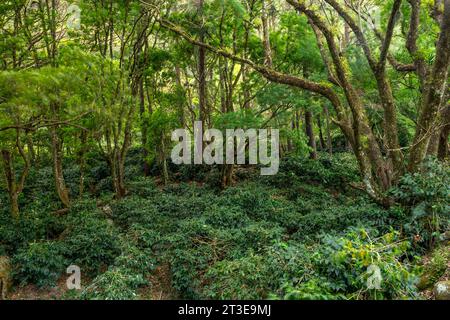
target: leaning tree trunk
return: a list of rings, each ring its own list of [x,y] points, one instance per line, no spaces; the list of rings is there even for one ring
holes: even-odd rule
[[[11,213],[14,218],[18,219],[20,215],[19,203],[18,202],[19,196],[22,192],[24,188],[25,182],[29,172],[30,165],[30,161],[24,150],[20,140],[20,132],[17,128],[16,135],[16,147],[18,151],[24,162],[24,166],[22,172],[18,181],[16,181],[16,178],[13,161],[13,157],[10,151],[6,150],[5,149],[1,151],[4,170],[6,181],[6,185],[10,201]]]

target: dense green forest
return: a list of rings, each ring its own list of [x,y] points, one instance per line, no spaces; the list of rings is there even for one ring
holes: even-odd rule
[[[449,161],[450,107],[450,0],[0,0],[0,299],[281,299],[304,300],[431,299],[450,300],[450,172]],[[237,129],[279,132],[278,145],[269,146],[280,158],[276,174],[262,175],[262,153],[257,164],[243,163],[233,155],[230,162],[180,164],[173,161],[174,131],[183,128],[194,135],[196,124],[219,133]],[[82,287],[70,287],[68,278],[80,271],[81,278],[72,278]],[[244,157],[251,158],[250,142],[243,141]],[[215,151],[216,160],[225,158]]]

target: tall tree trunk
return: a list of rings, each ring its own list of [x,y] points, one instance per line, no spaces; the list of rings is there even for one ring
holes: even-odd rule
[[[6,182],[10,203],[11,214],[15,219],[19,218],[19,214],[18,195],[16,191],[16,187],[15,174],[13,164],[12,156],[10,151],[6,150],[1,150],[2,157],[4,170]]]
[[[388,82],[384,67],[382,69],[376,72],[376,77],[379,93],[383,107],[384,113],[384,130],[386,138],[387,153],[387,157],[391,159],[393,168],[388,168],[389,172],[389,176],[392,176],[391,180],[396,180],[405,172],[403,157],[398,136],[397,112],[391,87],[391,84]]]
[[[13,157],[10,151],[5,149],[1,150],[2,159],[4,170],[6,182],[6,186],[8,191],[10,202],[11,213],[13,217],[17,219],[20,217],[20,213],[18,199],[24,188],[25,182],[29,172],[30,166],[30,161],[28,156],[26,155],[20,140],[20,132],[18,128],[16,131],[16,147],[18,151],[24,162],[24,166],[22,172],[18,181],[16,181],[16,178],[14,166]]]
[[[308,138],[308,144],[311,149],[310,154],[310,158],[313,159],[317,159],[317,151],[316,142],[314,134],[313,121],[313,115],[311,111],[305,111],[305,128],[306,134]]]
[[[175,72],[176,78],[175,78],[178,89],[181,93],[182,91],[184,96],[182,80],[181,75],[181,70],[179,66],[175,66]],[[179,118],[181,127],[184,128],[186,127],[185,108],[185,105],[184,103],[179,105]]]
[[[410,154],[409,170],[412,172],[416,171],[425,157],[430,139],[433,133],[433,126],[436,124],[439,117],[439,111],[444,101],[443,97],[446,96],[448,71],[450,63],[450,0],[444,0],[444,13],[442,17],[441,31],[436,49],[436,57],[432,72],[429,79],[429,83],[423,96],[419,118],[417,124],[416,133]]]
[[[143,153],[143,168],[144,176],[148,176],[150,169],[147,160],[148,152],[147,147],[148,124],[145,117],[145,100],[144,77],[144,71],[148,64],[149,48],[147,30],[149,26],[149,18],[145,12],[145,9],[141,8],[141,13],[143,16],[139,24],[133,48],[133,60],[134,58],[132,69],[132,92],[133,96],[138,98],[139,102],[139,112],[141,123],[141,141]]]
[[[233,181],[233,173],[234,165],[230,164],[224,164],[222,167],[222,185],[221,183],[222,189],[224,189],[232,185]]]
[[[159,163],[161,167],[162,171],[162,176],[164,185],[167,185],[169,182],[169,174],[167,161],[166,148],[164,133],[162,133],[161,138],[161,143],[159,153]]]
[[[450,132],[450,105],[448,105],[443,113],[443,120],[444,126],[439,137],[438,158],[440,160],[444,160],[448,158],[449,154],[449,143],[448,143]]]
[[[269,67],[272,67],[272,53],[270,39],[270,33],[268,19],[268,1],[270,0],[262,0],[262,12],[261,16],[263,33],[263,39],[264,53],[265,59],[264,64]]]
[[[111,171],[111,175],[116,199],[121,199],[126,196],[127,192],[125,185],[124,174],[124,163],[121,158],[120,154],[117,150],[113,152],[112,157],[108,160],[110,167]]]
[[[327,106],[324,106],[324,111],[326,118],[326,122],[327,140],[327,148],[330,155],[333,155],[333,150],[331,132],[331,125],[330,120],[329,111]]]
[[[319,135],[320,147],[321,151],[324,151],[326,147],[325,139],[324,139],[322,127],[322,123],[320,114],[318,114],[317,117],[317,123],[319,131]]]
[[[70,205],[70,199],[68,190],[66,186],[65,181],[63,174],[63,168],[62,163],[63,159],[62,152],[62,144],[58,135],[56,126],[49,129],[51,137],[51,144],[53,164],[53,172],[55,181],[55,185],[57,193],[61,201],[67,209]]]
[[[80,140],[81,145],[80,150],[78,155],[79,161],[80,174],[79,183],[79,196],[82,197],[84,192],[85,175],[85,171],[86,163],[85,155],[87,151],[87,144],[86,146],[87,140],[87,132],[82,130]]]
[[[437,157],[440,141],[441,132],[440,130],[433,133],[429,143],[428,146],[427,152],[427,156],[430,156]]]
[[[122,155],[118,155],[117,164],[118,162],[118,175],[117,173],[118,179],[118,187],[117,194],[119,199],[120,199],[126,196],[127,192],[127,190],[125,184],[125,160],[126,159],[122,158]]]
[[[145,113],[145,98],[144,83],[144,79],[142,78],[140,79],[139,88],[140,112],[140,116],[142,124],[141,125],[141,141],[143,152],[143,169],[145,177],[149,176],[150,172],[150,167],[147,158],[149,153],[148,150],[148,123],[144,117]]]
[[[206,78],[207,74],[206,65],[206,48],[202,47],[198,47],[198,85],[199,107],[199,119],[202,123],[204,129],[205,127],[207,116],[207,85]],[[199,8],[198,9],[201,20],[201,24],[199,40],[203,43],[205,39],[204,20],[204,0],[199,0],[198,4]]]

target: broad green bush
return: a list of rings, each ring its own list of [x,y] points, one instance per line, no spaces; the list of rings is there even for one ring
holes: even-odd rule
[[[267,265],[264,263],[265,257],[260,255],[250,255],[243,258],[234,260],[226,260],[218,262],[210,268],[208,270],[205,276],[205,285],[202,291],[202,298],[227,300],[238,299],[243,300],[263,299],[267,297],[270,289],[269,283],[272,275],[268,272]]]
[[[115,258],[113,263],[106,272],[99,275],[82,291],[80,296],[82,299],[103,300],[132,300],[138,298],[137,290],[142,287],[150,285],[147,278],[156,266],[156,258],[151,250],[138,247],[135,245],[136,239],[130,238],[122,238],[120,243],[121,254]]]
[[[40,287],[55,286],[58,279],[64,274],[66,269],[68,266],[68,260],[63,256],[64,250],[60,242],[51,242],[47,241],[45,242],[40,242],[30,243],[29,246],[18,250],[17,254],[13,258],[12,262],[14,267],[13,275],[16,282],[22,285],[31,284],[35,284]]]
[[[147,216],[153,217],[157,211],[156,206],[150,201],[144,198],[138,197],[133,195],[125,200],[112,203],[111,208],[112,213],[111,217],[117,225],[125,229],[130,228],[128,227],[134,223],[141,222],[145,220]]]
[[[283,297],[284,300],[345,300],[347,299],[344,294],[335,292],[331,289],[333,285],[325,278],[311,278],[313,279],[301,283],[295,287],[288,286],[284,288],[285,294]]]
[[[342,293],[353,299],[395,299],[412,298],[415,294],[414,282],[416,278],[411,269],[412,261],[405,260],[411,243],[401,239],[399,233],[393,231],[378,237],[377,232],[364,229],[355,229],[349,231],[341,237],[325,236],[323,240],[323,244],[315,258],[318,269],[328,280],[335,292]],[[373,265],[380,269],[382,280],[379,290],[367,288],[368,277],[372,275],[367,271]]]
[[[99,216],[94,212],[81,212],[77,214],[73,214],[68,222],[68,227],[64,233],[63,241],[65,249],[65,254],[71,264],[75,264],[80,266],[84,272],[91,275],[95,275],[106,269],[120,253],[119,238],[119,234],[116,228],[109,224],[107,220],[103,217]]]
[[[410,299],[416,297],[415,283],[417,280],[416,271],[411,262],[406,259],[410,245],[408,241],[401,240],[398,233],[393,231],[378,237],[376,231],[368,229],[356,229],[352,228],[339,236],[325,235],[321,244],[316,244],[306,252],[302,254],[302,262],[297,265],[302,269],[300,273],[290,281],[286,281],[275,296],[287,299],[322,299],[326,300],[345,299]],[[372,268],[379,268],[381,277],[380,288],[369,288],[369,277],[373,277]]]
[[[390,193],[398,201],[402,203],[409,208],[411,213],[409,222],[405,226],[405,231],[416,238],[420,237],[420,242],[426,246],[431,247],[442,232],[450,227],[450,166],[446,163],[442,163],[433,159],[428,159],[423,165],[419,172],[412,174],[407,174],[402,177],[398,186],[392,189]]]
[[[8,211],[0,215],[0,247],[3,247],[6,252],[12,255],[20,249],[20,248],[27,247],[30,242],[57,238],[64,231],[64,225],[63,221],[53,214],[52,215],[50,208],[30,208],[24,212],[19,220],[13,219]]]
[[[134,300],[138,298],[138,294],[136,290],[141,286],[147,284],[147,282],[140,274],[136,274],[129,270],[129,269],[117,267],[113,267],[104,273],[95,278],[91,284],[83,290],[80,296],[81,299],[90,300]]]
[[[114,266],[125,268],[131,271],[136,274],[140,274],[144,277],[149,275],[155,268],[157,263],[156,258],[152,250],[148,249],[141,248],[136,246],[132,240],[128,239],[123,239],[121,246],[122,253],[117,257],[114,262]]]
[[[232,207],[214,206],[208,210],[208,211],[205,215],[206,223],[217,228],[238,228],[242,227],[250,222],[250,220],[239,207]]]
[[[359,181],[359,173],[354,156],[347,154],[337,154],[332,157],[324,153],[320,153],[320,160],[305,159],[301,157],[292,156],[281,159],[280,166],[280,170],[278,174],[274,176],[270,176],[265,179],[267,183],[278,187],[285,188],[290,186],[294,180],[299,180],[302,182],[319,183],[323,186],[343,190],[348,189],[348,184],[351,182]]]
[[[316,208],[309,213],[303,215],[298,218],[297,223],[298,228],[295,236],[298,240],[311,235],[318,235],[324,232],[329,233],[345,231],[349,226],[360,227],[366,226],[378,228],[384,230],[388,229],[397,225],[400,227],[399,219],[403,218],[403,212],[399,211],[394,208],[390,210],[384,210],[375,204],[368,202],[362,201],[358,203],[349,203],[346,205],[332,205],[321,208]]]
[[[132,195],[134,195],[145,198],[157,196],[160,192],[155,184],[154,180],[149,178],[145,178],[143,177],[132,181],[130,181],[128,185],[129,191]]]

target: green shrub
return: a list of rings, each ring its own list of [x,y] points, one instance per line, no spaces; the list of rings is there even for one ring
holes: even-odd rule
[[[269,222],[261,221],[263,222],[256,222],[248,225],[240,230],[244,236],[241,243],[237,239],[237,243],[242,250],[247,249],[252,249],[257,252],[260,251],[266,247],[271,245],[275,242],[280,240],[282,237],[284,229]]]
[[[134,245],[133,242],[126,239],[122,244],[122,253],[114,260],[114,265],[131,271],[136,274],[140,274],[144,277],[149,275],[156,267],[156,258],[153,253],[152,250],[140,248]]]
[[[129,192],[134,195],[147,198],[150,197],[155,197],[161,192],[157,188],[153,179],[145,178],[143,177],[136,180],[130,181],[128,184]]]
[[[247,224],[250,220],[240,209],[236,207],[231,207],[215,206],[210,209],[208,213],[205,214],[205,222],[211,225],[216,228],[237,228],[242,227]]]
[[[64,257],[63,252],[63,248],[59,242],[38,242],[34,243],[30,243],[28,247],[19,250],[13,258],[14,274],[14,280],[22,285],[29,284],[35,284],[40,287],[55,286],[58,279],[65,271],[68,266],[68,262]]]
[[[138,224],[136,223],[131,226],[127,232],[127,236],[132,239],[133,242],[136,243],[139,248],[147,249],[151,249],[161,243],[164,234],[157,230],[153,230],[146,225]]]
[[[387,232],[393,227],[400,229],[405,218],[405,213],[400,207],[393,207],[388,210],[380,208],[379,206],[370,202],[363,198],[357,201],[348,201],[344,203],[326,205],[322,208],[316,207],[312,207],[310,211],[302,215],[297,218],[297,231],[292,237],[301,240],[310,237],[314,238],[322,233],[335,234],[343,231],[351,226],[356,227],[367,227],[374,228],[383,232]]]
[[[351,298],[382,299],[389,299],[410,298],[415,296],[414,282],[416,278],[410,271],[411,263],[404,259],[409,249],[410,243],[399,238],[399,234],[393,231],[380,237],[376,237],[376,232],[364,229],[355,229],[349,231],[341,237],[325,236],[320,251],[316,256],[317,267],[332,285],[332,289],[338,293],[344,293]],[[379,290],[367,288],[370,266],[376,266],[381,272],[382,281]]]
[[[302,283],[295,287],[288,286],[284,288],[285,292],[283,299],[286,300],[345,300],[346,298],[344,294],[340,294],[335,292],[331,289],[332,285],[328,282],[326,278],[312,278],[312,279]]]
[[[180,193],[177,192],[177,196],[170,193],[161,195],[155,202],[155,205],[158,211],[163,213],[167,216],[173,219],[184,219],[193,217],[197,217],[203,215],[207,209],[211,204],[208,193],[204,192],[203,194],[200,190],[194,189],[194,193],[183,193],[183,190],[179,190]]]
[[[131,196],[126,199],[121,201],[116,201],[111,205],[112,213],[111,217],[117,225],[125,229],[134,223],[145,221],[148,216],[153,217],[157,213],[157,209],[155,205],[151,201],[135,196]]]
[[[281,188],[286,188],[291,186],[293,181],[297,180],[302,182],[319,183],[323,186],[343,190],[347,189],[349,182],[359,181],[359,173],[354,156],[348,153],[336,154],[332,157],[325,153],[321,153],[319,161],[311,159],[306,159],[302,157],[291,156],[281,159],[279,174],[265,178],[265,181],[271,185]]]
[[[308,279],[316,274],[313,268],[312,253],[317,249],[314,247],[310,248],[303,244],[294,241],[284,242],[278,241],[264,252],[265,260],[271,275],[271,286],[278,289],[279,293],[282,292],[284,287],[297,283],[303,279]]]
[[[103,270],[114,261],[115,257],[120,253],[119,240],[117,229],[110,225],[107,220],[93,213],[82,212],[78,214],[73,214],[68,222],[68,228],[64,234],[64,243],[66,255],[72,264],[79,265],[86,274],[96,275]]]
[[[128,238],[123,238],[121,242],[121,254],[115,258],[113,265],[104,273],[96,277],[88,287],[83,290],[80,296],[82,299],[103,300],[131,300],[138,298],[137,289],[150,284],[146,279],[156,267],[156,259],[153,254],[152,250],[137,247],[134,243],[136,239]]]
[[[410,208],[411,214],[410,222],[405,225],[405,231],[412,236],[420,236],[421,240],[426,246],[431,247],[442,232],[450,227],[450,167],[446,164],[429,158],[423,165],[419,172],[412,174],[407,174],[402,177],[398,186],[392,189],[390,193],[398,201]]]
[[[208,270],[205,276],[206,286],[203,288],[202,297],[207,299],[244,300],[262,299],[266,298],[270,290],[269,284],[271,276],[268,272],[264,256],[256,255],[251,255],[237,260],[226,260],[218,262]]]
[[[203,219],[191,219],[180,223],[179,228],[179,232],[166,239],[171,249],[169,255],[173,284],[174,288],[185,298],[198,299],[202,280],[199,274],[207,270],[213,261],[223,254],[222,251],[226,249],[226,245],[215,237],[215,231],[211,226],[207,225]]]
[[[40,241],[57,238],[61,234],[64,229],[64,225],[63,221],[53,214],[52,214],[50,210],[45,208],[39,208],[31,209],[31,208],[22,214],[19,220],[12,218],[9,212],[5,213],[4,215],[0,215],[0,246],[11,255],[15,253],[19,249],[28,246],[28,243],[35,241]]]
[[[149,284],[140,274],[136,274],[129,270],[129,269],[117,267],[113,267],[104,273],[95,278],[91,284],[83,290],[80,296],[81,299],[90,300],[133,300],[138,298],[137,289],[142,286]]]
[[[290,272],[293,276],[291,280],[287,279],[274,296],[286,299],[394,299],[405,299],[417,297],[414,284],[416,280],[415,271],[410,261],[406,260],[409,248],[409,242],[399,239],[399,233],[391,232],[377,238],[375,231],[363,229],[351,229],[340,236],[334,236],[328,235],[324,236],[321,244],[315,244],[306,251],[302,250],[298,264],[300,269],[297,274]],[[372,270],[380,270],[381,280],[379,289],[369,287],[369,277],[373,276]]]

